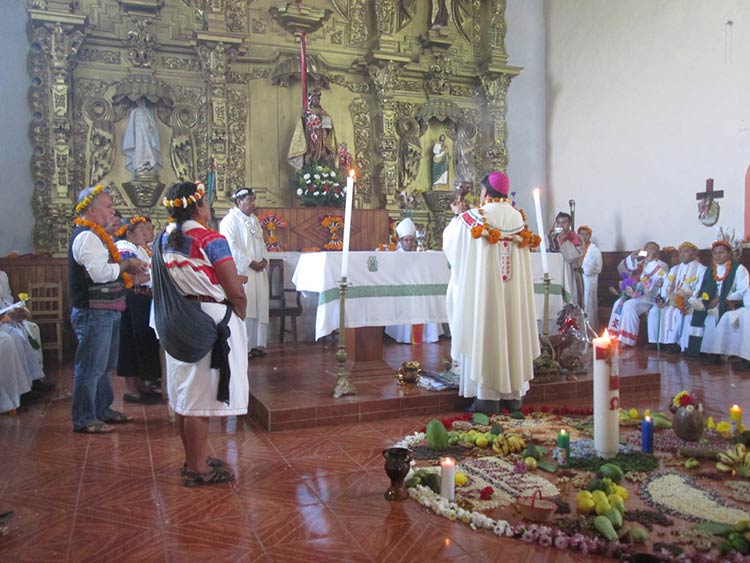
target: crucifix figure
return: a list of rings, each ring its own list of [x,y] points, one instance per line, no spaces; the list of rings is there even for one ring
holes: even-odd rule
[[[720,208],[719,203],[715,200],[724,197],[724,191],[720,190],[714,191],[713,187],[714,181],[712,178],[706,179],[706,187],[705,191],[696,193],[696,198],[698,201],[698,209],[699,213],[698,217],[701,223],[706,226],[712,226],[716,224],[719,218]]]

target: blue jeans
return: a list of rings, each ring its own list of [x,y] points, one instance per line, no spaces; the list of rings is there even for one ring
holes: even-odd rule
[[[111,377],[112,371],[117,365],[119,346],[119,329],[121,312],[117,311],[72,308],[71,322],[78,341],[74,365],[74,382],[72,396],[72,420],[74,429],[80,429],[111,417],[111,407],[114,397]]]

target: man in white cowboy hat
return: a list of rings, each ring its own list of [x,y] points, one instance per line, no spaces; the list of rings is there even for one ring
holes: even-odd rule
[[[442,325],[435,323],[427,323],[416,325],[394,325],[386,326],[385,333],[399,343],[433,343],[438,341],[440,336],[443,332]],[[412,219],[407,217],[402,220],[396,227],[396,232],[399,238],[399,243],[397,249],[400,252],[411,252],[417,250],[416,237],[416,227]]]
[[[459,202],[450,205],[456,216],[445,229],[443,235],[443,249],[452,269],[447,294],[447,309],[452,338],[451,357],[460,364],[461,374],[459,396],[475,398],[471,409],[493,414],[503,408],[517,411],[533,377],[533,361],[540,353],[531,262],[529,246],[521,244],[527,232],[522,214],[513,207],[508,197],[510,187],[508,178],[500,171],[486,174],[481,183],[481,207],[464,211],[465,207]]]
[[[251,357],[266,356],[267,337],[269,318],[268,252],[263,237],[262,227],[254,213],[256,194],[251,188],[244,187],[237,190],[232,196],[235,205],[220,222],[220,232],[227,240],[239,275],[248,277],[244,285],[247,302],[245,322],[247,330],[248,348]]]

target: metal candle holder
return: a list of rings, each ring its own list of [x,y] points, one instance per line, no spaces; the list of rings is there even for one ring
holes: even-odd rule
[[[336,355],[336,359],[338,363],[337,372],[337,380],[333,392],[333,397],[338,398],[348,395],[357,395],[356,387],[349,381],[349,373],[345,365],[347,359],[347,355],[345,347],[345,301],[348,285],[345,277],[339,282],[340,299],[339,326],[338,345]]]
[[[542,334],[539,338],[541,355],[534,362],[534,370],[536,375],[545,374],[560,373],[560,367],[558,363],[554,358],[554,348],[550,342],[548,325],[549,319],[549,299],[551,284],[549,273],[544,273],[543,281],[544,289],[543,325]]]

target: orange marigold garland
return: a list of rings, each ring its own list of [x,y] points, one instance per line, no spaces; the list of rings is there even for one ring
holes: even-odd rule
[[[122,260],[119,252],[110,235],[98,224],[83,218],[75,218],[74,223],[79,226],[88,228],[96,234],[105,245],[113,262],[119,264]],[[128,273],[122,272],[120,275],[126,288],[129,288],[133,286],[132,280]]]
[[[387,244],[381,242],[378,246],[377,250],[380,251],[395,251],[396,249],[396,244],[392,242]]]
[[[275,235],[276,230],[280,228],[287,228],[288,226],[287,222],[283,216],[280,216],[273,213],[269,213],[261,216],[259,220],[261,226],[268,231],[268,237],[265,242],[268,252],[278,252],[283,250],[283,245]]]
[[[128,223],[120,227],[114,234],[119,238],[124,237],[130,225],[136,225],[139,223],[146,223],[147,219],[143,216],[135,216],[130,219]]]
[[[321,221],[321,225],[329,230],[331,238],[329,242],[323,245],[323,248],[330,250],[341,250],[343,246],[343,241],[338,238],[338,233],[343,229],[344,221],[342,217],[338,216],[332,216],[328,215]]]

